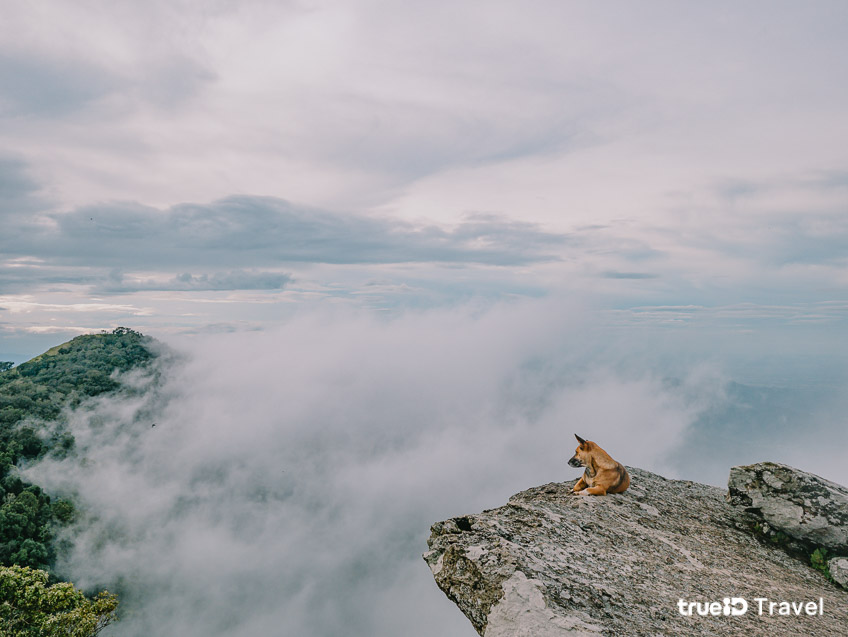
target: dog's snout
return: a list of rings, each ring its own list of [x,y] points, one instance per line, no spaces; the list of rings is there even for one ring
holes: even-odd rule
[[[569,465],[573,467],[578,467],[578,468],[582,466],[576,455],[575,454],[568,462]]]

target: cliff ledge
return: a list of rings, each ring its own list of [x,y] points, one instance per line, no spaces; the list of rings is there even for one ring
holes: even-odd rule
[[[748,512],[727,502],[725,490],[697,483],[669,479],[629,466],[633,485],[623,494],[600,497],[573,496],[569,491],[574,482],[548,484],[515,494],[504,507],[433,524],[425,558],[438,585],[485,637],[583,635],[811,635],[843,637],[848,633],[848,593],[797,557],[757,535]],[[744,614],[731,614],[742,609],[742,599],[747,607]]]

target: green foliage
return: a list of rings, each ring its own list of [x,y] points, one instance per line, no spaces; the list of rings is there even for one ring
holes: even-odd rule
[[[118,328],[113,331],[78,337],[18,366],[0,371],[0,565],[15,564],[43,569],[48,567],[55,557],[51,542],[55,525],[71,522],[75,516],[72,504],[63,500],[54,501],[37,486],[26,483],[12,473],[12,468],[20,462],[37,458],[51,449],[57,453],[67,453],[73,446],[73,437],[63,432],[48,440],[42,439],[33,423],[58,420],[65,405],[76,406],[85,398],[116,390],[120,385],[114,377],[115,370],[126,371],[146,365],[154,357],[148,348],[149,338],[128,328]]]
[[[767,530],[760,522],[756,522],[750,527],[756,536],[773,545],[789,550],[791,538],[782,531]],[[833,582],[833,579],[829,571],[828,562],[829,557],[827,549],[822,547],[817,547],[809,554],[810,564],[813,568],[823,573],[826,578]],[[790,552],[796,557],[803,558],[805,549],[800,549],[796,547]]]
[[[819,547],[813,551],[810,557],[811,566],[815,569],[823,573],[829,580],[833,581],[832,577],[829,570],[828,563],[829,558],[827,549]]]
[[[10,361],[0,361],[0,372],[4,372],[9,370],[10,369],[14,366],[14,362]]]
[[[764,541],[777,546],[787,548],[790,541],[790,537],[782,531],[775,531],[772,529],[767,529],[759,522],[755,522],[750,527],[753,533]]]
[[[790,538],[782,531],[776,531],[769,537],[769,541],[773,544],[782,546],[787,544]]]
[[[5,637],[94,637],[106,626],[116,620],[117,597],[104,590],[92,599],[88,599],[70,583],[62,582],[48,586],[48,575],[45,571],[18,566],[0,567],[0,633]]]
[[[118,328],[112,332],[78,337],[10,370],[0,373],[0,427],[13,424],[26,416],[49,420],[57,417],[65,403],[78,404],[82,399],[117,389],[119,384],[112,376],[115,370],[124,371],[146,364],[153,356],[147,347],[149,340],[139,333],[127,328]]]

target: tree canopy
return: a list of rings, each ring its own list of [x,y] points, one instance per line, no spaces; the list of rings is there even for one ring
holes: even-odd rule
[[[0,633],[5,637],[94,637],[106,626],[116,620],[117,597],[105,590],[90,600],[70,583],[64,582],[48,585],[48,572],[21,566],[0,567]]]

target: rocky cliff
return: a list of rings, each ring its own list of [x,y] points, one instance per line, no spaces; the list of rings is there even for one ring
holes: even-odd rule
[[[813,635],[843,637],[848,634],[848,594],[825,576],[758,533],[750,510],[728,503],[724,489],[686,481],[671,480],[631,467],[632,487],[623,494],[600,497],[570,495],[572,483],[553,483],[518,493],[503,507],[433,524],[425,557],[439,586],[485,637],[579,635]]]

